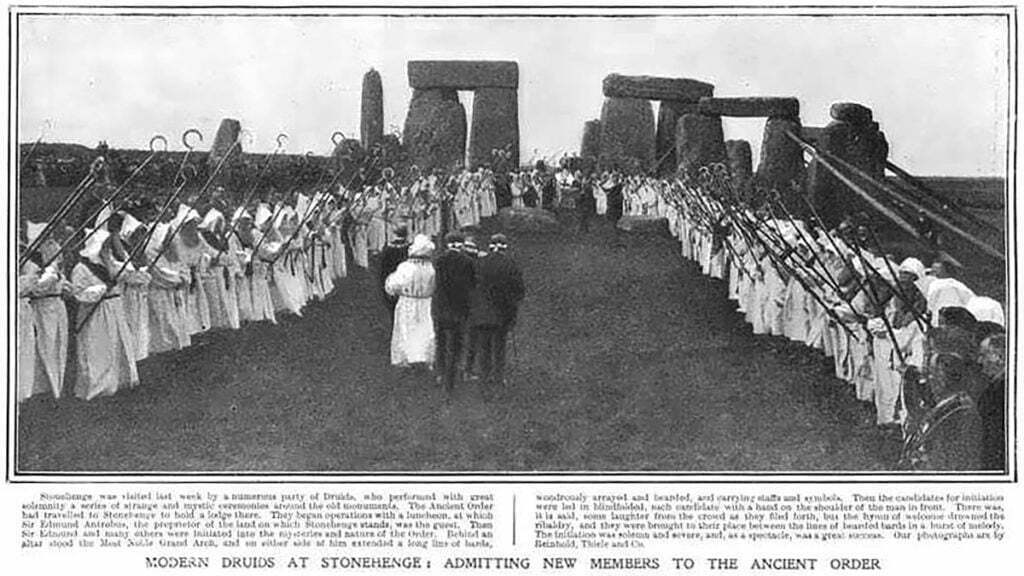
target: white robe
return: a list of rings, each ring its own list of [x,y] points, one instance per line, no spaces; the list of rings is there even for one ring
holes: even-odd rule
[[[42,390],[36,390],[35,383],[35,361],[36,347],[33,309],[28,296],[38,279],[34,273],[32,274],[21,274],[18,278],[18,326],[17,335],[18,387],[17,394],[19,402],[23,401]]]
[[[170,263],[163,256],[149,267],[150,280],[149,287],[149,295],[147,303],[149,315],[149,335],[148,350],[150,355],[181,349],[191,345],[191,339],[187,324],[187,309],[186,309],[188,273],[184,265],[178,262]]]
[[[122,389],[136,386],[139,381],[135,358],[136,354],[132,337],[126,318],[123,299],[119,294],[119,287],[114,287],[108,295],[105,284],[84,265],[79,262],[72,271],[72,283],[76,299],[81,303],[76,323],[81,323],[87,315],[91,315],[77,336],[77,351],[78,373],[74,391],[78,398],[90,400],[100,396],[111,395]]]
[[[68,347],[68,331],[69,325],[66,307],[61,297],[64,280],[55,265],[51,265],[39,277],[30,294],[35,334],[35,361],[33,393],[50,392],[55,398],[59,398],[63,389]]]
[[[429,260],[410,259],[401,263],[393,273],[386,279],[385,290],[390,295],[399,297],[395,310],[391,348],[391,361],[393,365],[404,366],[415,363],[434,364],[435,336],[431,308],[431,300],[435,287],[435,271]]]
[[[146,271],[126,270],[122,275],[124,289],[123,298],[128,323],[134,339],[137,361],[148,357],[150,345],[149,296],[149,285],[151,281],[150,275]]]

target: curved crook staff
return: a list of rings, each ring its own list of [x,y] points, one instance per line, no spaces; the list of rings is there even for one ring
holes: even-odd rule
[[[97,173],[105,162],[102,157],[98,157],[92,162],[88,173],[62,203],[46,223],[43,230],[19,259],[19,268],[29,260],[29,256],[36,251],[41,244],[52,234],[59,222],[65,218],[72,208],[84,194],[97,180]]]
[[[180,174],[181,182],[167,200],[139,243],[133,247],[110,282],[115,286],[119,279],[139,254],[144,252],[157,228],[156,224],[160,222],[174,202],[180,195],[189,181],[197,175],[196,169],[189,164]],[[99,307],[100,301],[93,304],[89,311],[85,314],[82,320],[75,326],[75,334],[79,333]],[[186,170],[191,170],[192,176],[185,175]],[[159,259],[159,255],[154,261],[148,264],[153,265]]]
[[[100,222],[96,222],[91,231],[76,240],[77,236],[83,232],[88,226],[92,222],[118,199],[127,188],[128,184],[149,164],[158,153],[167,151],[167,139],[159,134],[152,137],[149,143],[150,153],[144,160],[106,200],[88,216],[70,236],[68,242],[61,246],[47,262],[44,268],[54,261],[62,253],[69,250],[74,250],[85,243],[96,231],[106,225],[112,215],[113,211]],[[163,149],[159,151],[156,147],[157,142],[163,142]]]
[[[181,142],[186,149],[184,156],[181,163],[172,180],[172,183],[177,182],[182,175],[190,156],[196,147],[188,141],[188,137],[191,133],[198,137],[198,142],[203,142],[204,138],[202,134],[198,129],[191,128],[182,133]]]

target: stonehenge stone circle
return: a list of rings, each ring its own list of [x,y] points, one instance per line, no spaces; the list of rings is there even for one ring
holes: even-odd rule
[[[463,166],[467,161],[470,167],[492,163],[494,149],[511,151],[513,166],[519,163],[518,91],[518,63],[510,61],[463,61],[431,60],[408,62],[407,68],[410,85],[414,90],[405,124],[403,139],[414,162],[421,168]],[[473,123],[469,133],[469,151],[466,150],[466,113],[458,98],[457,90],[473,90],[475,94],[473,108]]]

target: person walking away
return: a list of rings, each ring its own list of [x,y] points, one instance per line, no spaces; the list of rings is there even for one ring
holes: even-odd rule
[[[470,322],[477,355],[481,361],[483,382],[487,386],[504,385],[505,352],[508,334],[514,327],[520,304],[526,293],[521,271],[508,252],[508,240],[504,234],[494,234],[490,242],[490,253],[478,260],[476,268],[476,286],[479,297],[472,307]]]
[[[400,263],[394,272],[385,279],[385,291],[389,295],[397,298],[394,315],[391,348],[391,365],[406,367],[416,365],[433,366],[435,351],[434,325],[431,312],[432,299],[435,289],[435,269],[430,259],[434,249],[433,243],[425,235],[417,235],[408,250],[408,259]]]
[[[460,357],[462,353],[464,335],[470,312],[470,295],[475,283],[475,273],[473,259],[461,251],[463,236],[455,231],[445,237],[446,251],[435,260],[436,287],[432,302],[432,312],[435,328],[437,346],[436,357],[439,368],[438,380],[442,383],[449,396],[453,390]]]

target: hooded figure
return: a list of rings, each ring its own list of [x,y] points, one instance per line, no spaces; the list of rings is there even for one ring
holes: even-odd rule
[[[412,364],[426,364],[433,367],[435,355],[435,335],[431,307],[432,298],[435,290],[435,270],[430,258],[434,249],[433,243],[425,235],[417,235],[408,250],[408,259],[399,264],[394,273],[390,274],[385,281],[385,292],[397,298],[394,316],[391,349],[391,363],[397,366],[408,366]]]
[[[31,289],[27,292],[32,312],[29,327],[34,326],[34,346],[29,347],[29,351],[34,351],[34,362],[24,364],[22,370],[34,375],[29,395],[42,392],[51,392],[55,398],[59,398],[63,389],[68,346],[68,315],[62,296],[69,286],[62,273],[60,259],[55,257],[61,246],[51,238],[44,241],[38,250],[43,261],[31,260],[24,266],[34,280]],[[30,245],[37,240],[46,225],[27,222],[27,240]],[[49,259],[54,261],[43,270],[39,266]]]
[[[75,298],[83,305],[79,306],[77,323],[82,326],[77,336],[77,356],[78,372],[74,390],[76,397],[87,400],[106,395],[111,395],[123,388],[134,387],[139,383],[133,337],[128,325],[120,289],[113,275],[121,268],[121,264],[112,257],[109,242],[109,234],[106,230],[98,229],[89,233],[85,246],[81,251],[81,259],[72,272],[72,285]]]
[[[201,222],[198,229],[208,249],[204,257],[204,262],[209,272],[202,279],[204,291],[207,295],[210,311],[210,328],[240,328],[239,308],[234,283],[235,272],[238,267],[237,262],[231,255],[229,251],[230,246],[226,238],[227,226],[223,214],[215,208],[211,208]]]
[[[125,268],[120,279],[124,285],[124,304],[129,326],[133,335],[137,354],[136,361],[141,360],[149,356],[150,328],[148,299],[151,276],[142,266],[142,258],[136,258],[133,269]],[[131,214],[127,212],[122,212],[123,218],[119,235],[122,242],[127,248],[129,256],[134,251],[135,244],[141,242],[147,232],[145,226]]]
[[[150,263],[148,270],[150,277],[148,300],[149,338],[149,354],[157,354],[190,346],[191,340],[187,325],[187,304],[189,281],[189,270],[179,257],[175,242],[168,238],[172,228],[170,223],[156,223],[151,237],[145,248],[147,259]]]

